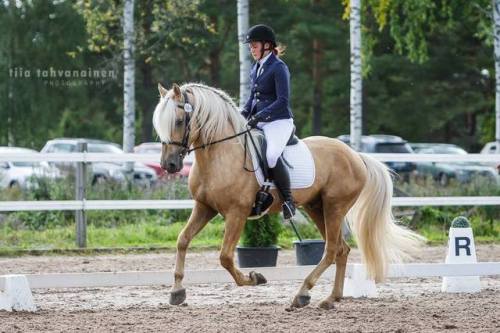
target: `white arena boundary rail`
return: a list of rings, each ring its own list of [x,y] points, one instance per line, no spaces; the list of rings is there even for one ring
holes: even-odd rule
[[[194,204],[194,200],[67,200],[63,201],[0,201],[0,211],[31,211],[54,210],[127,210],[156,209],[191,209]],[[54,162],[58,161],[87,163],[94,162],[144,162],[159,161],[159,156],[155,154],[135,154],[131,153],[119,154],[91,153],[33,153],[29,154],[9,153],[0,153],[0,162],[6,161],[27,162]],[[494,163],[500,164],[500,154],[487,155],[483,154],[453,155],[445,154],[368,154],[381,161],[402,162],[469,162]],[[500,196],[463,197],[457,196],[455,197],[393,197],[393,206],[467,206],[500,205]]]
[[[67,273],[26,274],[31,289],[68,288],[81,288],[106,287],[170,285],[174,279],[174,275],[173,271],[139,271],[117,272]],[[500,262],[480,262],[482,263],[458,264],[432,263],[395,264],[389,265],[388,278],[411,278],[453,276],[457,277],[472,276],[491,276],[500,275]],[[280,281],[303,280],[316,266],[307,266],[266,267],[248,268],[241,268],[242,272],[248,273],[255,270],[264,275],[268,281]],[[183,284],[230,283],[234,283],[234,278],[224,269],[211,269],[209,270],[186,270]],[[366,276],[358,273],[365,273],[363,264],[356,263],[347,264],[346,273],[346,278],[355,279]],[[331,265],[320,278],[333,280],[335,274],[335,265]],[[0,291],[5,288],[5,276],[0,276]]]

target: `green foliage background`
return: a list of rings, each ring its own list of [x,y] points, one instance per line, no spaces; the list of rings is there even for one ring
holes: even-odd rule
[[[370,134],[379,133],[399,135],[411,141],[451,142],[459,144],[471,151],[478,151],[483,143],[494,139],[494,69],[491,33],[490,1],[406,0],[363,1],[364,74],[364,132]],[[39,148],[49,139],[55,137],[90,137],[122,142],[122,56],[121,2],[112,0],[44,1],[21,1],[0,3],[0,98],[0,145],[8,144]],[[142,0],[136,2],[135,18],[136,34],[136,49],[137,143],[156,139],[150,124],[152,113],[157,100],[156,82],[169,86],[175,82],[201,81],[228,91],[233,96],[239,96],[239,69],[236,18],[236,1],[224,0]],[[349,50],[348,1],[277,0],[272,2],[256,0],[250,2],[250,24],[267,23],[275,28],[279,41],[288,48],[284,57],[292,72],[292,106],[300,136],[321,134],[334,137],[349,132]],[[102,69],[116,71],[117,78],[100,85],[55,86],[36,76],[36,69]],[[11,69],[31,71],[31,78],[14,77]],[[313,111],[321,114],[320,128],[312,128]],[[321,75],[313,76],[315,69]]]

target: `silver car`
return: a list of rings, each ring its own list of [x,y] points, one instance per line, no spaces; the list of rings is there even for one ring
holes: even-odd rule
[[[87,143],[87,152],[93,153],[124,154],[123,150],[117,144],[101,140],[87,139],[61,138],[49,140],[41,150],[42,153],[69,153],[77,151],[77,144],[82,141]],[[125,163],[119,162],[92,162],[90,166],[92,184],[100,183],[110,180],[121,182],[125,180],[127,172]],[[135,183],[150,185],[156,182],[157,178],[156,173],[148,167],[141,163],[136,162],[133,166],[133,178]],[[74,164],[73,162],[57,162],[53,164],[64,171],[70,170]]]
[[[444,186],[448,185],[451,179],[455,179],[460,183],[466,183],[471,182],[474,178],[481,177],[488,179],[494,183],[500,183],[500,179],[497,170],[491,166],[476,162],[420,162],[417,166],[417,173],[421,176],[429,175],[441,185]],[[417,154],[442,154],[467,155],[467,151],[453,144],[435,143],[411,143],[412,147]]]

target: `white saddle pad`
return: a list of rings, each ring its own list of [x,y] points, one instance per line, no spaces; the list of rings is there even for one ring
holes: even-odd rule
[[[315,177],[315,167],[314,160],[310,151],[306,144],[300,139],[298,144],[286,147],[283,154],[284,158],[293,168],[287,167],[290,175],[291,187],[293,189],[309,188],[314,183]],[[259,185],[263,185],[264,181],[264,177],[256,156],[252,148],[251,152],[253,165],[256,170],[255,174]],[[274,184],[272,184],[271,188],[276,188]]]

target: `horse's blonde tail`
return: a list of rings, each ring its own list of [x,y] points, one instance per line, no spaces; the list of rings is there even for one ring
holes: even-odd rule
[[[385,279],[389,263],[398,262],[410,257],[418,249],[425,239],[413,232],[395,223],[392,213],[391,202],[393,191],[393,185],[390,173],[384,164],[367,155],[360,154],[367,167],[367,181],[358,199],[348,214],[348,220],[362,255],[369,276],[378,282]]]

